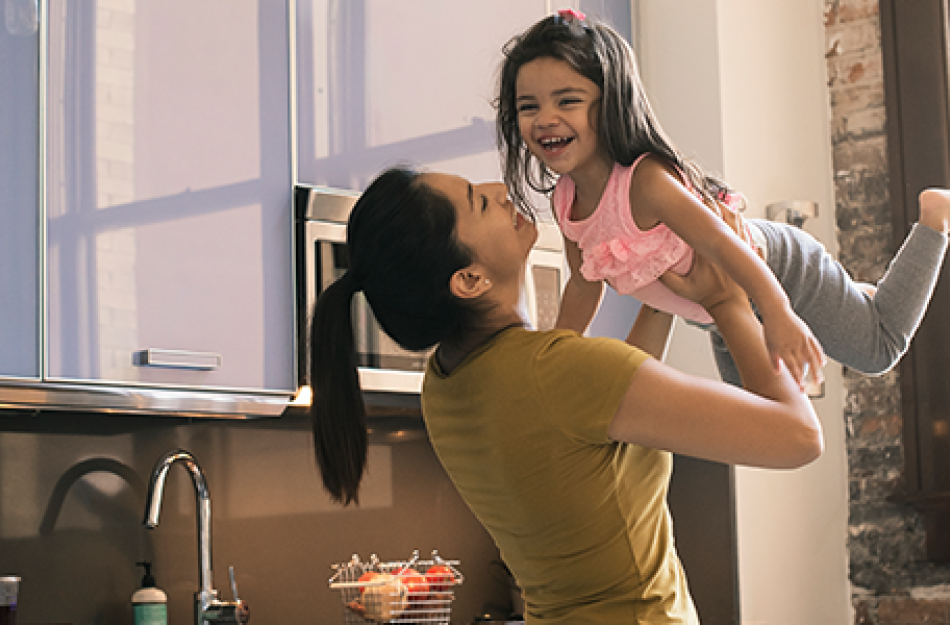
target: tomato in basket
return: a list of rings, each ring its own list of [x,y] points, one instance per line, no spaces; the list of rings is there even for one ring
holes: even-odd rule
[[[429,589],[433,592],[445,592],[449,590],[456,580],[453,572],[449,567],[442,565],[434,565],[428,569],[425,576],[429,586]]]
[[[407,590],[410,603],[416,603],[425,601],[428,597],[429,591],[429,584],[423,575],[413,568],[401,568],[397,573],[400,579]]]

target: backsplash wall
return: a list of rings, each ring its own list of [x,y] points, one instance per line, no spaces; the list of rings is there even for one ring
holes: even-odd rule
[[[169,596],[169,623],[191,623],[194,592],[199,588],[194,487],[185,468],[173,465],[169,473],[158,527],[150,531],[143,526],[146,482],[156,460],[168,451],[181,448],[193,453],[205,474],[212,502],[212,549],[215,587],[222,598],[231,599],[227,567],[234,566],[240,596],[251,606],[253,623],[343,623],[340,597],[327,587],[331,563],[377,554],[384,560],[408,559],[415,548],[426,558],[436,548],[444,558],[460,560],[466,582],[457,589],[452,622],[467,623],[493,605],[507,606],[510,595],[496,564],[497,549],[457,495],[441,468],[417,420],[412,429],[389,432],[383,416],[371,440],[370,465],[359,507],[342,508],[330,502],[322,489],[313,457],[309,424],[305,416],[291,414],[279,419],[232,421],[75,414],[0,414],[0,573],[22,576],[19,623],[131,624],[130,598],[142,579],[138,561],[151,560],[158,584]]]

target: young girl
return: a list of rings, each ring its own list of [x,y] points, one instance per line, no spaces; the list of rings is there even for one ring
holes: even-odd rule
[[[703,309],[671,293],[657,278],[667,271],[688,273],[694,250],[722,267],[748,294],[762,320],[773,367],[781,358],[801,385],[809,374],[819,382],[825,353],[841,363],[864,373],[881,373],[891,368],[906,350],[929,302],[947,246],[948,206],[946,191],[925,191],[921,197],[921,217],[878,286],[856,284],[813,238],[793,226],[752,218],[734,232],[722,217],[737,221],[740,195],[684,157],[664,134],[648,103],[630,47],[616,31],[571,9],[542,20],[507,44],[500,77],[497,129],[506,182],[517,205],[529,213],[528,188],[552,195],[553,211],[564,236],[571,275],[564,292],[557,327],[585,331],[599,307],[605,283],[642,301],[641,316],[661,309],[702,325],[711,321]],[[712,332],[718,367],[724,380],[739,384],[739,376],[717,331]]]

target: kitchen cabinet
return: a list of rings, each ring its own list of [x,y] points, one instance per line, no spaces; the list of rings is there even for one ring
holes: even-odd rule
[[[249,391],[289,395],[295,387],[291,187],[289,11],[287,3],[247,0],[165,0],[161,2],[49,0],[46,160],[47,378],[53,381]]]
[[[39,71],[39,38],[38,19],[35,2],[5,0],[3,19],[0,23],[0,83],[0,154],[0,377],[36,379],[40,376],[39,318],[40,269],[38,201]]]
[[[381,169],[401,163],[464,175],[476,181],[501,179],[494,137],[494,110],[491,104],[502,45],[513,35],[547,14],[545,0],[486,0],[462,3],[421,0],[387,1],[298,0],[297,5],[297,141],[300,183],[361,191]]]

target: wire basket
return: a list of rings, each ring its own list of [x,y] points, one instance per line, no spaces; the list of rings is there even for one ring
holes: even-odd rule
[[[434,550],[430,560],[419,560],[419,551],[414,551],[412,557],[405,561],[380,562],[375,554],[366,563],[355,554],[349,562],[331,565],[335,572],[329,581],[329,588],[341,591],[344,623],[440,624],[449,625],[455,588],[465,580],[458,568],[459,560],[443,560]]]

